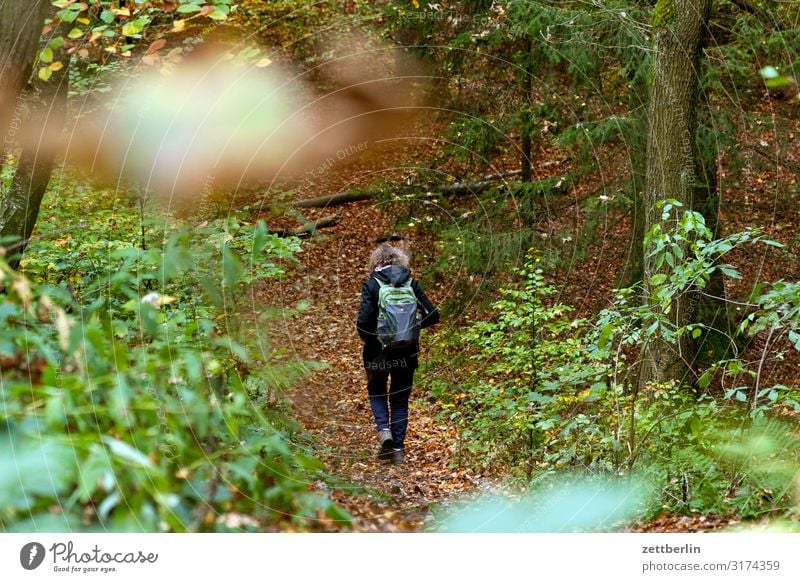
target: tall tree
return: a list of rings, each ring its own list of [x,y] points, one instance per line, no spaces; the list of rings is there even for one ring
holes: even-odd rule
[[[15,111],[20,110],[19,97],[30,76],[45,17],[50,4],[49,0],[0,0],[0,134],[2,134],[4,152],[12,142],[17,123]]]
[[[683,203],[684,207],[701,212],[712,230],[716,229],[717,217],[714,171],[705,164],[698,146],[698,113],[702,102],[700,98],[700,72],[712,0],[658,0],[654,10],[654,45],[649,106],[645,200],[645,231],[659,224],[663,233],[675,228],[675,221],[663,218],[657,205],[660,200],[675,199]],[[685,333],[674,344],[659,334],[643,347],[640,387],[651,381],[661,382],[674,381],[681,382],[690,381],[699,346]],[[697,320],[700,310],[700,295],[696,289],[690,289],[672,300],[667,316],[677,328]],[[644,256],[644,277],[646,284],[654,275],[671,269],[665,262],[659,269],[654,256]]]
[[[0,133],[3,137],[0,168],[11,150],[22,145],[23,152],[10,187],[7,192],[0,192],[0,238],[11,236],[24,241],[9,263],[16,268],[21,249],[32,230],[43,194],[50,177],[55,155],[52,133],[63,125],[63,110],[66,97],[66,67],[50,83],[37,91],[38,98],[31,109],[35,110],[39,131],[28,132],[28,137],[20,141],[22,134],[23,94],[34,96],[33,92],[26,91],[46,15],[53,8],[48,0],[0,0]]]
[[[0,201],[0,238],[10,237],[18,240],[11,248],[7,258],[9,265],[17,269],[27,243],[33,232],[39,212],[40,206],[52,174],[59,145],[58,137],[65,125],[67,104],[69,59],[67,65],[57,71],[46,81],[38,80],[34,81],[29,100],[31,110],[23,140],[19,161],[10,187]]]

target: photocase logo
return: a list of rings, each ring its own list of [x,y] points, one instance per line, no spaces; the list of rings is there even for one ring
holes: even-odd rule
[[[23,546],[20,552],[20,562],[23,568],[27,570],[33,570],[40,566],[44,559],[46,554],[44,546],[37,542],[30,542]]]

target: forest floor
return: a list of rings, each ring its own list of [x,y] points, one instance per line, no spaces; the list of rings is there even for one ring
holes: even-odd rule
[[[315,441],[314,454],[324,462],[327,471],[345,483],[328,494],[355,516],[354,531],[413,532],[431,526],[435,507],[448,504],[461,494],[490,487],[489,480],[465,470],[450,467],[454,431],[436,421],[435,412],[416,394],[412,393],[409,432],[406,443],[406,464],[394,465],[378,460],[376,433],[366,391],[366,379],[361,356],[362,343],[355,330],[355,317],[358,310],[361,285],[367,279],[366,263],[378,240],[393,232],[396,219],[376,202],[364,201],[326,209],[303,209],[303,215],[312,220],[334,212],[341,216],[338,225],[319,232],[304,244],[293,273],[276,288],[274,284],[256,291],[259,299],[272,306],[291,311],[299,302],[308,302],[309,308],[283,320],[275,338],[296,359],[323,363],[327,367],[293,386],[288,393],[296,418]],[[419,141],[410,138],[430,135],[430,120],[418,119],[406,128],[405,136],[371,145],[367,153],[324,172],[314,172],[307,198],[366,186],[378,171],[384,179],[401,172],[421,155]],[[442,288],[425,289],[435,304],[442,296]],[[322,524],[323,529],[337,529],[335,524]]]

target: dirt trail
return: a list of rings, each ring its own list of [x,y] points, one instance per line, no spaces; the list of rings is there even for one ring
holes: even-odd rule
[[[375,202],[365,201],[327,209],[304,209],[304,215],[312,220],[333,212],[340,214],[342,220],[334,227],[325,229],[304,243],[294,274],[275,287],[261,289],[259,293],[264,303],[284,309],[291,309],[304,299],[311,307],[298,315],[281,319],[275,342],[298,359],[325,363],[328,367],[311,375],[290,389],[288,396],[293,404],[295,416],[317,444],[314,454],[324,462],[327,470],[347,483],[342,490],[332,491],[332,497],[356,516],[355,531],[415,531],[425,527],[432,518],[431,507],[475,487],[479,480],[464,471],[448,468],[454,436],[433,419],[435,412],[425,403],[418,385],[412,395],[405,464],[396,466],[376,460],[377,442],[366,390],[365,375],[361,361],[362,344],[356,332],[354,323],[359,304],[360,288],[366,277],[365,264],[378,239],[393,231],[393,218]],[[419,155],[418,144],[401,139],[372,146],[368,155],[314,177],[313,190],[305,193],[309,197],[342,191],[381,172],[385,176],[405,166],[407,158]],[[441,296],[440,289],[426,289],[434,302]],[[409,129],[410,134],[427,131],[421,121],[418,127]],[[412,264],[417,270],[424,269],[424,265]],[[426,348],[423,334],[422,358]]]

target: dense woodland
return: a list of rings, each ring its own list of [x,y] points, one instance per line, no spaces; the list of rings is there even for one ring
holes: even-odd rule
[[[9,531],[692,531],[750,527],[795,530],[800,509],[800,237],[800,152],[800,2],[772,0],[374,0],[0,0],[0,295],[0,530]],[[411,256],[414,272],[442,313],[442,324],[425,332],[412,402],[407,463],[395,467],[377,462],[354,317],[370,251],[383,240],[399,241]]]

